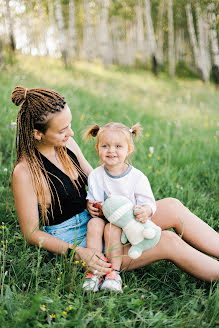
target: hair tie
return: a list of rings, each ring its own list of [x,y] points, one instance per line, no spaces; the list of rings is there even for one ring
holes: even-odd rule
[[[132,134],[133,133],[133,129],[131,128],[130,127],[129,132]]]
[[[28,88],[25,88],[24,99],[25,101],[26,97]]]

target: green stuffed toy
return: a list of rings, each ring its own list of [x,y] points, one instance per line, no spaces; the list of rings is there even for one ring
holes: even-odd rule
[[[128,254],[130,258],[135,259],[141,256],[143,250],[147,250],[155,246],[159,242],[161,234],[161,228],[155,225],[149,218],[146,223],[137,222],[133,213],[133,203],[127,198],[123,196],[116,195],[112,195],[103,203],[102,208],[103,213],[107,220],[118,227],[122,228],[122,232],[121,241],[124,245],[128,240],[132,245],[129,250]]]

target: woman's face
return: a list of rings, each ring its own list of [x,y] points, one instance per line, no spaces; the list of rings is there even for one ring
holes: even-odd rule
[[[46,144],[48,146],[66,146],[67,142],[69,138],[70,137],[74,136],[74,132],[71,128],[72,115],[70,110],[67,104],[66,104],[63,110],[60,112],[53,114],[51,114],[51,118],[49,120],[48,124],[48,128],[45,134],[41,133],[41,142],[42,144]]]

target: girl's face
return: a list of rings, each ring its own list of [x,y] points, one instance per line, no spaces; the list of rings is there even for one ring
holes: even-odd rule
[[[101,133],[101,134],[99,138],[99,143],[95,146],[97,151],[98,151],[100,159],[106,166],[107,167],[114,167],[118,165],[124,164],[128,156],[133,150],[134,147],[129,145],[125,136],[124,133],[117,130],[111,131],[113,130],[106,130]]]
[[[55,146],[53,147],[62,146],[66,146],[67,142],[69,138],[70,137],[74,135],[74,133],[71,128],[72,115],[70,110],[66,103],[66,105],[63,110],[60,112],[53,114],[51,114],[51,117],[48,123],[49,126],[47,130],[44,135],[42,132],[40,132],[35,130],[35,137],[38,141],[40,140],[42,144],[44,144],[48,146]]]

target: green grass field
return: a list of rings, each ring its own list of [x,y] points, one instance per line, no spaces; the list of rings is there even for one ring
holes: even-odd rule
[[[53,258],[45,251],[26,244],[22,236],[14,208],[11,204],[11,192],[8,183],[15,156],[15,130],[11,124],[15,121],[18,108],[10,102],[10,95],[15,85],[22,85],[29,88],[39,86],[54,89],[64,95],[73,114],[72,127],[75,133],[75,138],[93,167],[99,164],[94,148],[94,141],[88,144],[84,143],[81,138],[84,129],[90,124],[95,122],[101,125],[110,121],[120,121],[130,126],[137,122],[141,123],[144,129],[142,136],[136,143],[135,151],[131,159],[134,166],[143,171],[149,177],[156,200],[166,197],[175,197],[218,231],[219,207],[219,195],[218,191],[219,179],[218,169],[219,157],[219,93],[212,84],[206,85],[195,79],[169,79],[165,74],[156,78],[149,72],[141,70],[123,69],[115,66],[106,71],[99,63],[76,62],[72,69],[65,69],[60,60],[18,56],[16,64],[0,72],[0,125],[0,177],[1,181],[0,192],[1,243],[0,250],[0,327],[8,328],[45,327],[186,327],[216,327],[219,323],[219,298],[218,287],[216,283],[209,284],[198,280],[181,271],[170,262],[162,261],[141,269],[123,274],[124,291],[122,295],[102,293],[84,294],[82,287],[84,273],[79,265],[70,266],[59,258]],[[154,154],[149,158],[149,146],[154,147]]]

